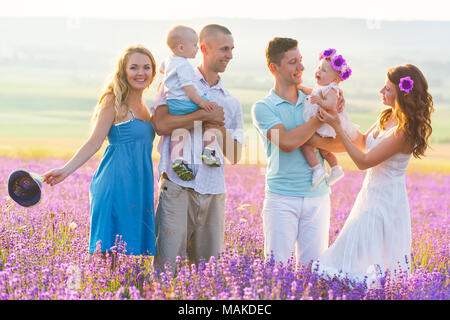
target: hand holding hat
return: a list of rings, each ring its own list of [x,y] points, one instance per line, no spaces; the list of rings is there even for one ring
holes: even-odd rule
[[[15,202],[24,207],[30,207],[35,205],[40,202],[41,196],[41,189],[44,178],[36,173],[31,173],[23,169],[19,169],[14,171],[9,175],[8,180],[8,193],[11,199],[13,199]]]
[[[53,186],[63,181],[69,174],[64,168],[56,168],[58,169],[53,169],[43,174],[44,180],[44,181],[52,186]]]

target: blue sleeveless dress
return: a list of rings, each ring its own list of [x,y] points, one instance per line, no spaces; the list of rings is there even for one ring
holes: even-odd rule
[[[133,255],[154,255],[155,250],[154,180],[151,154],[153,142],[155,135],[151,122],[136,119],[132,113],[132,120],[111,126],[108,136],[109,144],[106,149],[99,166],[93,177],[90,187],[90,205],[91,221],[89,245],[89,253],[95,253],[98,244],[101,252],[112,251],[112,246],[117,246],[117,252]],[[122,246],[125,246],[125,253]]]

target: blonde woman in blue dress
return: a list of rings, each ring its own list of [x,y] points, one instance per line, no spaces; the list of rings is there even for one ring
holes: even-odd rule
[[[90,209],[91,215],[89,253],[100,252],[104,253],[112,251],[118,237],[125,243],[125,254],[140,255],[154,255],[155,247],[153,186],[152,147],[154,132],[150,119],[150,113],[143,100],[143,94],[153,81],[155,74],[155,61],[150,51],[139,45],[129,47],[122,53],[112,79],[99,99],[93,115],[93,129],[89,138],[69,161],[63,167],[51,170],[44,174],[45,181],[53,186],[62,181],[80,167],[99,150],[106,138],[109,142],[98,168],[93,177],[90,187]]]

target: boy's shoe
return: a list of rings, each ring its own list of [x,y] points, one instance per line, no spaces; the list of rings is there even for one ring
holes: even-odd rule
[[[327,179],[330,186],[334,184],[341,179],[344,175],[344,173],[342,167],[338,165],[331,167],[330,173]]]
[[[313,187],[317,187],[322,181],[326,176],[326,172],[322,165],[315,170],[313,170],[312,177],[312,185]]]
[[[216,155],[215,149],[205,148],[202,155],[201,156],[202,159],[207,165],[219,167],[221,166],[221,162],[219,157],[217,156]]]
[[[195,175],[192,170],[188,167],[186,162],[184,160],[180,159],[176,159],[173,164],[171,168],[175,171],[182,181],[190,181],[194,179]]]

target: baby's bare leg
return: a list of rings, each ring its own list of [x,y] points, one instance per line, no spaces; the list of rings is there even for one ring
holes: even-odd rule
[[[306,160],[312,169],[312,167],[314,167],[319,164],[319,161],[317,155],[314,151],[314,147],[306,144],[300,147],[300,148]]]
[[[330,167],[334,167],[334,166],[338,165],[338,161],[336,157],[333,153],[323,149],[319,149],[319,151],[323,158],[327,161],[330,166]]]

